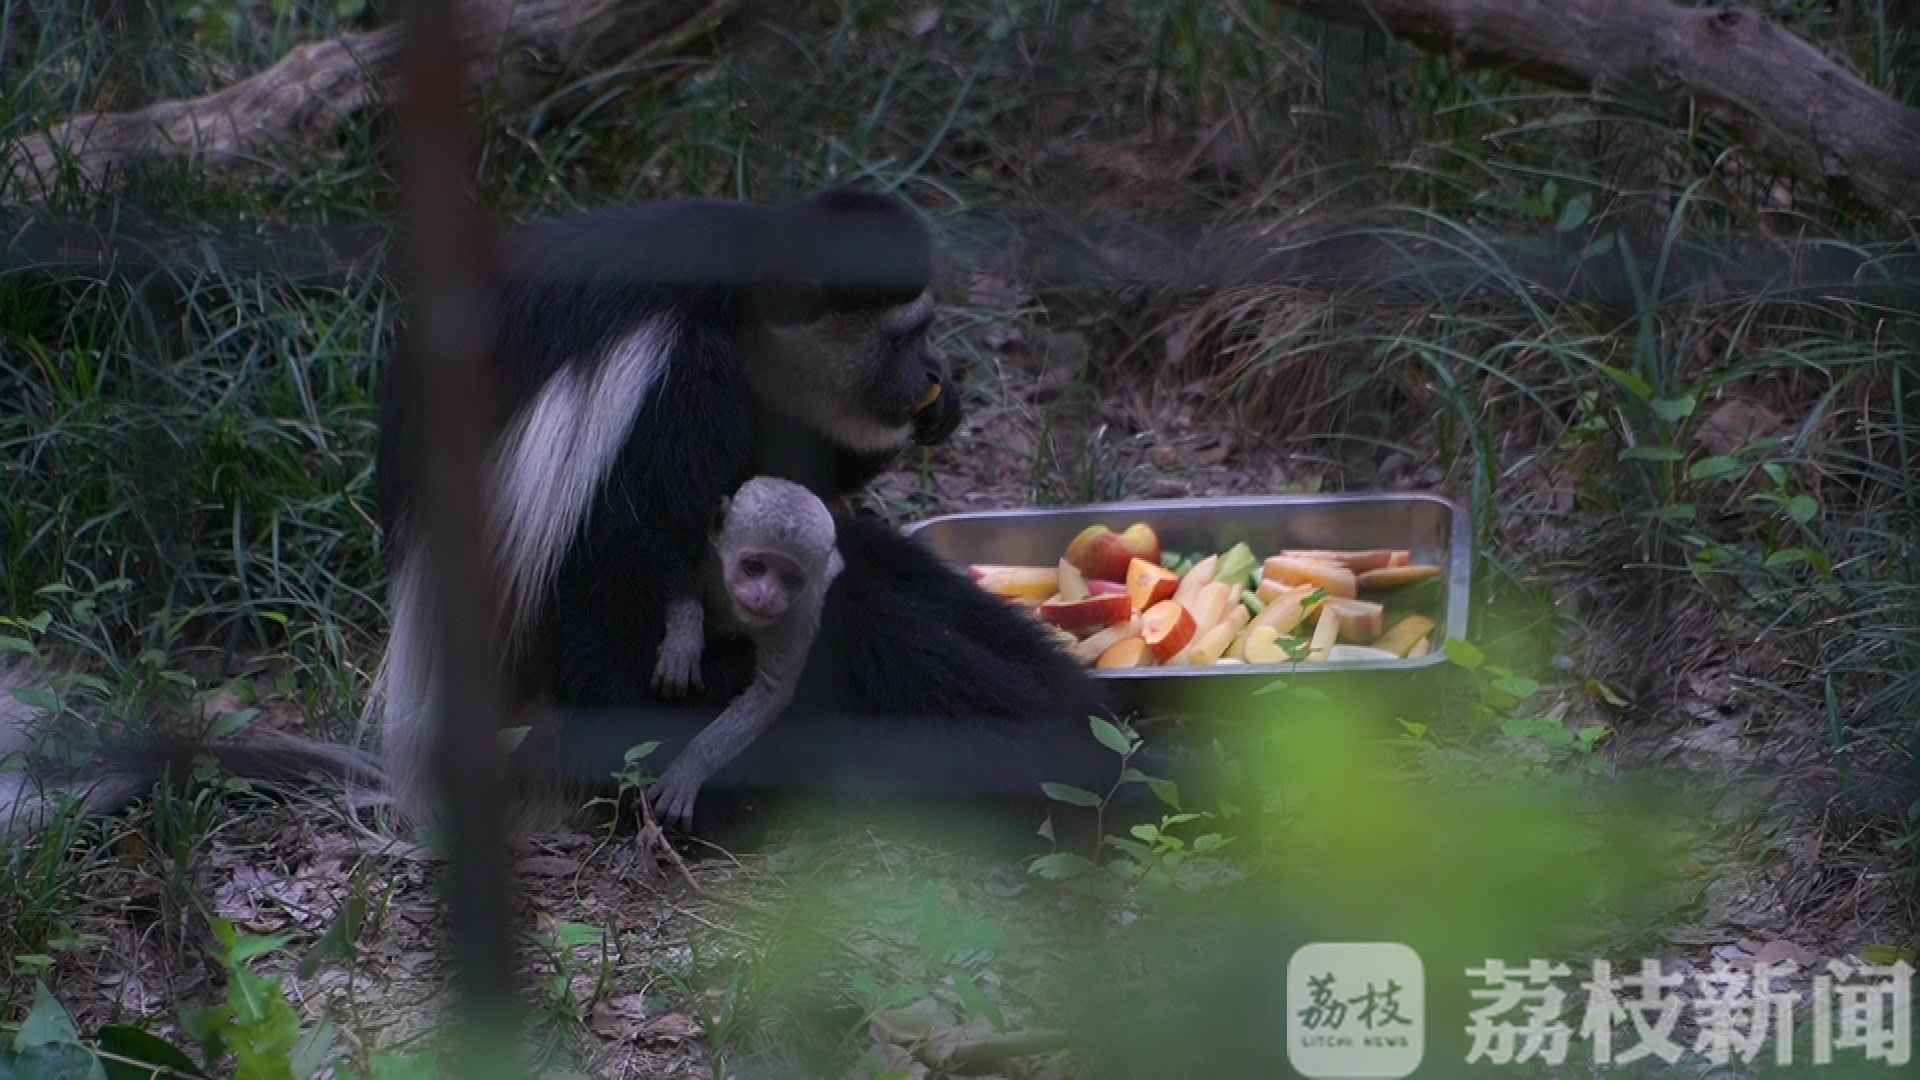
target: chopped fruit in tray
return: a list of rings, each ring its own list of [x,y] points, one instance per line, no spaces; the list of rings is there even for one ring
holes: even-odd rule
[[[1413,563],[1410,550],[1287,549],[1261,555],[1243,541],[1221,552],[1179,552],[1166,549],[1152,526],[1136,522],[1119,532],[1102,523],[1079,532],[1054,566],[973,564],[968,573],[981,587],[1029,610],[1082,662],[1097,669],[1387,661],[1425,657],[1434,649],[1435,616],[1388,608],[1396,590],[1440,577],[1440,566]]]

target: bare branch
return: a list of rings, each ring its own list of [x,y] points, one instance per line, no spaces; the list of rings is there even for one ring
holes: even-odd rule
[[[1563,89],[1640,96],[1652,93],[1676,122],[1691,122],[1703,113],[1765,160],[1821,181],[1837,194],[1909,225],[1920,224],[1920,112],[1874,90],[1816,48],[1753,11],[1727,8],[1683,7],[1661,0],[1284,0],[1290,6],[1328,21],[1356,25],[1379,25],[1466,68],[1501,67]]]
[[[116,167],[136,162],[179,159],[212,175],[270,171],[272,156],[309,150],[338,135],[357,111],[392,102],[403,31],[398,25],[297,46],[268,69],[205,97],[157,103],[131,112],[79,114],[7,147],[0,171],[0,201],[15,202],[44,199],[80,180],[97,190],[111,184]],[[672,46],[718,25],[738,9],[738,0],[474,0],[464,7],[460,43],[465,54],[468,99],[485,86],[508,108],[532,103],[566,73],[601,70],[630,60],[638,54]]]

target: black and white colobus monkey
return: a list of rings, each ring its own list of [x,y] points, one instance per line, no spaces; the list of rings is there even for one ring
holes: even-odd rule
[[[663,708],[649,688],[670,602],[695,586],[711,517],[722,497],[756,474],[794,480],[829,502],[862,489],[908,447],[943,442],[959,424],[959,393],[930,394],[948,375],[930,342],[932,250],[925,222],[891,197],[834,189],[782,207],[690,199],[593,210],[525,227],[508,238],[497,305],[498,361],[506,397],[491,458],[491,547],[504,599],[503,633],[523,701],[567,708]],[[844,567],[829,591],[819,636],[785,717],[705,783],[701,810],[729,792],[829,785],[962,794],[976,790],[1038,800],[1045,780],[1106,790],[1118,772],[1117,759],[1088,734],[1089,715],[1112,715],[1091,677],[1041,628],[881,521],[842,514],[837,536]],[[405,819],[432,820],[428,694],[439,672],[420,570],[425,541],[409,519],[416,465],[415,401],[423,391],[390,371],[382,386],[377,483],[390,568],[390,638],[367,716],[380,725],[389,788]],[[658,739],[657,764],[671,760],[752,678],[752,648],[710,641],[685,715],[571,721],[521,743],[522,777],[606,778],[622,766],[619,748]]]

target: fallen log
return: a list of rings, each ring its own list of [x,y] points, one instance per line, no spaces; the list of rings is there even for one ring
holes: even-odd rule
[[[297,46],[269,68],[211,94],[196,98],[161,102],[128,112],[78,114],[8,146],[0,157],[0,202],[40,201],[79,182],[98,192],[111,186],[120,165],[179,160],[212,176],[272,171],[277,160],[296,160],[341,132],[357,112],[393,101],[404,26],[395,25]],[[483,89],[507,108],[531,105],[567,74],[599,71],[684,42],[714,28],[736,12],[739,0],[466,0],[460,12],[469,101]]]
[[[1920,226],[1920,111],[1882,95],[1815,47],[1753,10],[1680,6],[1663,0],[1283,0],[1288,6],[1331,22],[1383,28],[1464,68],[1502,68],[1562,89],[1639,98],[1651,93],[1678,124],[1708,117],[1764,161],[1820,182],[1838,196],[1913,227]]]

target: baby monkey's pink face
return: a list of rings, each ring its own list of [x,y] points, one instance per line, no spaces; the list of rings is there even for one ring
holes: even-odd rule
[[[799,564],[782,553],[750,550],[739,551],[727,572],[727,583],[736,616],[743,622],[754,625],[768,625],[780,619],[806,584],[806,577]]]

